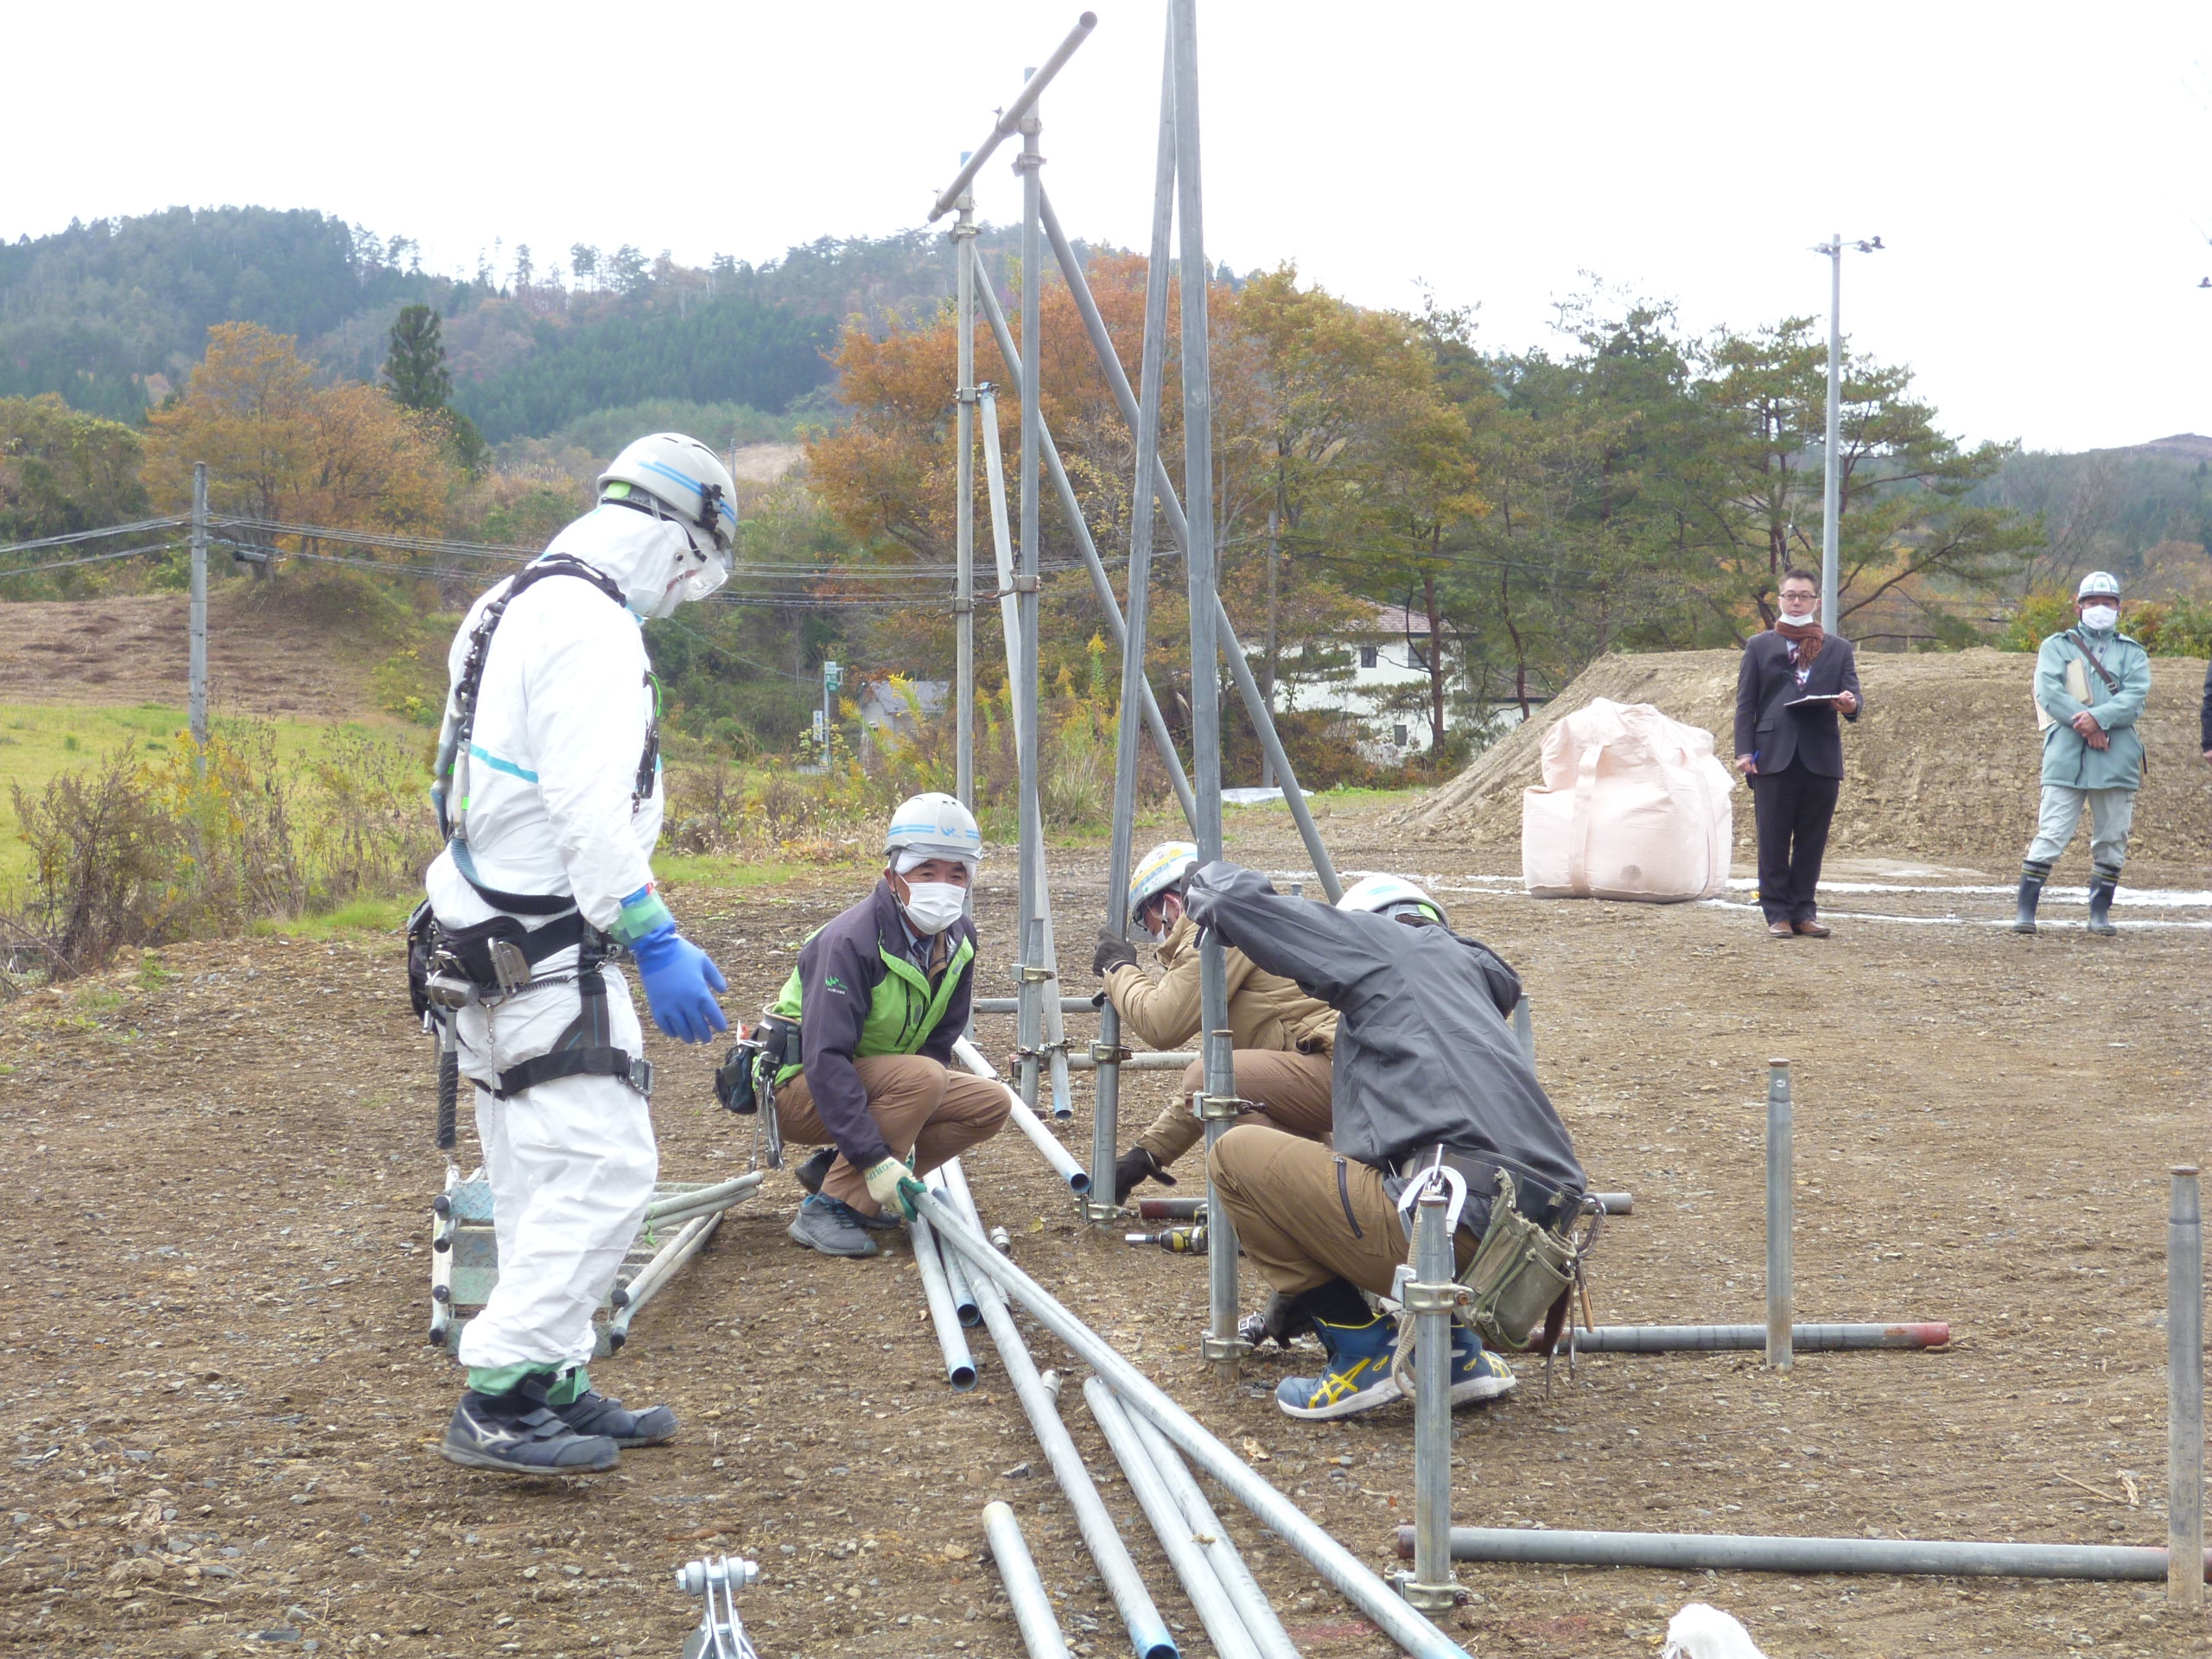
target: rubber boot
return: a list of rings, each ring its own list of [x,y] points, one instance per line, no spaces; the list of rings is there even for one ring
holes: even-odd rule
[[[2018,896],[2018,911],[2012,931],[2018,934],[2032,935],[2037,932],[2036,913],[2042,889],[2050,873],[2051,867],[2048,862],[2024,861]]]
[[[2093,935],[2114,936],[2118,931],[2108,917],[2116,892],[2119,870],[2101,865],[2094,867],[2088,889],[2088,931]]]

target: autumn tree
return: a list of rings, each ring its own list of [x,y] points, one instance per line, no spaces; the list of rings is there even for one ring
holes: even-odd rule
[[[150,416],[147,450],[149,480],[161,499],[175,507],[190,501],[193,462],[208,463],[210,502],[219,510],[258,519],[354,529],[429,531],[437,528],[452,479],[434,416],[401,406],[386,390],[354,382],[318,387],[312,363],[299,358],[295,340],[250,324],[228,322],[210,328],[207,355],[193,372],[184,397]]]

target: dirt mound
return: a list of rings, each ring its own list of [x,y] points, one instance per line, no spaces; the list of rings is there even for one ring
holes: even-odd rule
[[[2037,804],[2040,741],[2031,701],[2031,656],[1976,649],[1958,653],[1860,654],[1866,711],[1846,737],[1847,777],[1830,846],[1836,856],[1923,858],[1977,866],[2000,876],[2014,867],[2032,832]],[[1592,664],[1535,717],[1487,751],[1458,779],[1399,816],[1395,823],[1411,837],[1518,853],[1522,789],[1541,783],[1541,743],[1554,721],[1599,697],[1654,704],[1672,717],[1713,731],[1718,754],[1732,758],[1738,652],[1612,654]],[[2154,864],[2202,863],[2212,817],[2212,776],[2200,757],[2198,712],[2205,665],[2200,659],[2155,658],[2152,690],[2142,725],[2151,771],[2137,802],[2131,855]],[[1748,872],[1755,849],[1749,800],[1739,797],[1736,818],[1738,869]],[[2078,837],[2062,868],[2087,864],[2086,836]]]
[[[219,585],[208,602],[210,703],[220,713],[357,717],[372,708],[371,674],[397,646],[388,615],[351,616],[364,602],[340,584],[318,584],[316,593],[266,597],[238,582]],[[188,599],[181,593],[0,604],[0,701],[125,706],[152,702],[182,708],[188,693]]]

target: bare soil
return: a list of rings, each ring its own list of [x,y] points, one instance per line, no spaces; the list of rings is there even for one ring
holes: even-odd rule
[[[1982,649],[1928,654],[1861,653],[1858,660],[1867,703],[1859,721],[1845,728],[1847,780],[1830,846],[1837,857],[1930,857],[2000,874],[2012,872],[2034,832],[2039,792],[2040,737],[2031,702],[2032,655]],[[1732,761],[1735,695],[1740,653],[1732,651],[1612,655],[1599,660],[1452,781],[1402,814],[1402,828],[1418,841],[1486,849],[1518,869],[1522,790],[1541,784],[1541,740],[1558,719],[1599,697],[1654,704],[1671,718],[1712,731],[1723,765]],[[2153,689],[2140,726],[2152,764],[2137,802],[2131,855],[2147,865],[2202,864],[2212,828],[2212,772],[2201,759],[2199,710],[2206,664],[2196,658],[2153,658]],[[1752,862],[1756,839],[1747,791],[1735,793],[1738,862]],[[2085,833],[2061,864],[2062,878],[2086,879],[2088,859]]]
[[[726,1548],[757,1556],[766,1577],[742,1605],[765,1656],[1019,1654],[982,1545],[980,1510],[994,1497],[1014,1504],[1081,1654],[1116,1655],[1126,1643],[986,1338],[975,1392],[949,1392],[904,1246],[871,1262],[825,1261],[782,1236],[797,1193],[780,1176],[639,1320],[631,1346],[594,1373],[610,1392],[677,1407],[683,1435],[590,1480],[521,1483],[453,1469],[432,1452],[460,1378],[426,1343],[429,1199],[439,1185],[429,1049],[405,1016],[397,941],[213,944],[0,1009],[0,1240],[8,1311],[0,1323],[0,1648],[15,1654],[480,1654],[675,1656],[696,1614],[670,1576],[688,1556]],[[1756,1320],[1761,1317],[1763,1078],[1770,1055],[1797,1063],[1799,1317],[1950,1319],[1948,1351],[1811,1356],[1774,1375],[1751,1356],[1602,1357],[1552,1373],[1526,1363],[1515,1396],[1460,1417],[1455,1516],[1464,1523],[2155,1543],[2164,1541],[2163,1229],[2168,1166],[2204,1155],[2202,936],[2135,929],[2118,939],[1874,921],[1834,906],[1833,941],[1772,944],[1738,910],[1534,902],[1510,891],[1450,893],[1459,920],[1522,968],[1535,1003],[1541,1069],[1599,1186],[1633,1191],[1637,1211],[1609,1230],[1594,1289],[1603,1321]],[[2161,1586],[1461,1567],[1473,1597],[1446,1626],[1475,1653],[1649,1654],[1673,1610],[1700,1599],[1736,1611],[1773,1656],[2204,1651],[2205,1622],[2167,1613]],[[1411,1420],[1402,1407],[1332,1426],[1284,1419],[1267,1396],[1316,1351],[1255,1359],[1235,1382],[1200,1369],[1205,1265],[1086,1231],[1033,1149],[1009,1133],[969,1160],[981,1206],[1014,1233],[1014,1255],[1378,1570],[1411,1503]],[[804,931],[859,894],[858,873],[740,893],[677,893],[678,913],[731,971],[733,1009],[760,1006]],[[710,1055],[653,1039],[665,1173],[704,1179],[744,1166],[751,1135],[710,1103]],[[1388,1644],[1225,1498],[1224,1516],[1307,1655],[1376,1655]],[[1342,862],[1465,880],[1512,868],[1341,812],[1324,823]],[[1211,1652],[1070,1387],[1065,1411],[1189,1654]],[[1096,860],[1060,857],[1064,976],[1082,987],[1101,893]],[[1281,810],[1238,812],[1231,848],[1261,866],[1301,865]],[[996,867],[980,897],[984,939],[1002,957],[1012,897]],[[1880,908],[1993,918],[1995,898],[1904,895]],[[1152,1077],[1125,1108],[1133,1131],[1169,1084]],[[1080,1378],[1057,1342],[1035,1332],[1036,1358]],[[1087,1155],[1090,1091],[1082,1086],[1070,1143]]]
[[[370,681],[373,667],[393,652],[397,643],[348,622],[349,589],[296,580],[282,584],[218,582],[210,595],[208,637],[210,702],[219,712],[237,715],[316,715],[343,709],[354,714],[374,706]],[[0,603],[0,701],[125,706],[148,702],[181,708],[188,695],[188,600],[179,592],[69,601]]]

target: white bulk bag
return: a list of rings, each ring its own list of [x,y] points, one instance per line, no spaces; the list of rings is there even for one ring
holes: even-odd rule
[[[1522,858],[1524,886],[1533,896],[1676,902],[1719,895],[1728,876],[1733,837],[1732,791],[1736,781],[1715,757],[1712,734],[1671,719],[1649,703],[1625,705],[1601,698],[1558,721],[1542,741],[1543,785],[1523,791]]]

